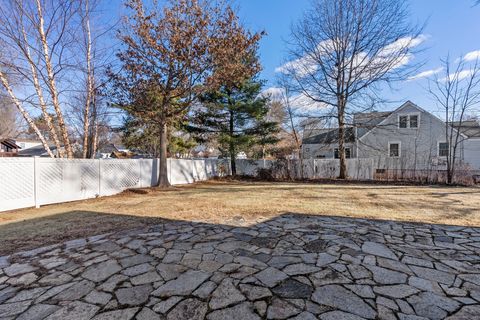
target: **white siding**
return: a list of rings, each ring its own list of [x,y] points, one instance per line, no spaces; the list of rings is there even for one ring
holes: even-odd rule
[[[469,164],[474,170],[480,170],[480,138],[475,138],[477,139],[469,139],[464,141],[464,156],[465,162]]]

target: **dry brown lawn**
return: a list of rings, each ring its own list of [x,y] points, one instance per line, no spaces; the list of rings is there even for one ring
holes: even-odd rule
[[[480,188],[424,186],[404,186],[364,184],[263,183],[257,182],[229,182],[214,181],[192,185],[176,187],[169,190],[151,190],[147,195],[128,192],[115,196],[48,206],[37,209],[26,209],[0,213],[0,255],[97,234],[146,226],[158,223],[164,219],[198,221],[227,224],[242,218],[247,224],[266,219],[285,213],[391,220],[469,226],[480,226]]]

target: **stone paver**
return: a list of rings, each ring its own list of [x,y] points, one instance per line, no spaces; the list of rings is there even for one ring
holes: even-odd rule
[[[140,230],[127,231],[81,239],[0,258],[0,319],[75,319],[79,320],[134,319],[144,320],[157,319],[241,319],[322,319],[326,320],[399,319],[404,320],[439,319],[480,319],[480,228],[402,223],[295,215],[285,215],[248,227],[174,221]]]

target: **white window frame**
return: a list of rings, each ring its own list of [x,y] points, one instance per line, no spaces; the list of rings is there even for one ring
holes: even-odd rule
[[[439,158],[446,159],[448,156],[449,155],[445,156],[440,156],[440,143],[447,143],[448,145],[450,144],[446,141],[437,141],[437,157]],[[449,150],[450,146],[449,145],[447,150]]]
[[[420,128],[421,118],[421,113],[405,113],[403,114],[398,114],[397,119],[397,128],[399,129],[418,129]],[[400,125],[400,117],[404,117],[406,116],[407,118],[407,127],[405,128],[401,128]],[[413,128],[410,126],[410,117],[413,116],[417,116],[417,127],[413,127]]]
[[[350,157],[348,158],[346,156],[346,159],[349,159],[353,158],[352,155],[352,148],[350,147],[345,147],[345,152],[347,148],[348,149],[350,150]],[[340,149],[337,146],[337,148],[333,148],[333,159],[338,159],[340,158],[335,158],[335,150],[338,149],[336,150]]]
[[[409,115],[407,114],[398,114],[397,119],[397,128],[400,129],[408,129],[409,127]],[[406,116],[407,118],[407,124],[406,122],[407,126],[404,128],[400,127],[400,117],[404,117]]]
[[[391,158],[400,158],[402,153],[401,150],[401,141],[389,141],[388,144],[388,157]],[[398,156],[391,156],[391,148],[390,150],[391,144],[398,144]]]
[[[421,118],[421,113],[410,113],[408,119],[408,127],[411,129],[419,129],[420,128]],[[411,127],[411,123],[410,120],[411,116],[417,116],[417,127],[413,127],[413,128]]]

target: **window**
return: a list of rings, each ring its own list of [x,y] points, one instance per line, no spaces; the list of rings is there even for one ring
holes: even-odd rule
[[[449,154],[449,144],[446,142],[439,142],[438,145],[438,156],[441,157],[447,157]]]
[[[348,147],[346,148],[345,149],[345,154],[347,159],[351,158],[351,152],[349,147]],[[335,159],[339,159],[339,152],[338,148],[335,148],[334,151],[334,157]]]
[[[389,146],[389,156],[392,157],[399,157],[400,155],[400,143],[390,143]]]
[[[400,115],[398,118],[398,127],[401,128],[418,128],[419,126],[419,115],[417,114],[413,115]]]
[[[410,123],[409,121],[410,127],[411,128],[418,128],[418,115],[411,115],[410,118]]]

